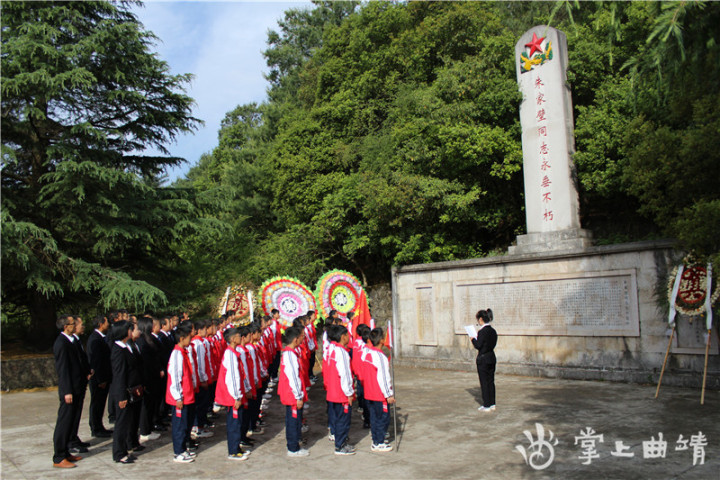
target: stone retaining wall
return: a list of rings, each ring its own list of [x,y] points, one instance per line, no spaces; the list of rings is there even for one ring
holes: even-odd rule
[[[54,358],[50,355],[47,356],[25,357],[10,359],[2,359],[1,366],[2,370],[2,374],[0,378],[0,384],[3,391],[31,388],[56,386],[58,379],[55,371]]]

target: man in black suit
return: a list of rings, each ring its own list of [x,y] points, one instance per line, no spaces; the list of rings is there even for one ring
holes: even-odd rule
[[[111,401],[107,401],[108,409],[108,423],[114,423],[116,416],[115,402]],[[122,320],[123,314],[118,310],[114,310],[108,315],[108,319],[111,327],[113,324]],[[111,335],[109,335],[105,338],[109,349],[112,350],[112,346],[115,342],[110,339]]]
[[[74,410],[73,426],[69,443],[71,454],[75,454],[88,452],[89,443],[81,441],[78,434],[88,382],[92,375],[92,371],[89,363],[88,358],[82,343],[80,337],[84,332],[84,324],[81,316],[74,316],[75,329],[73,336],[74,340],[73,345],[79,358],[83,382],[81,389],[73,400],[75,405]]]
[[[98,315],[94,322],[95,329],[89,337],[87,345],[87,353],[90,366],[94,373],[89,382],[91,398],[90,402],[89,425],[93,436],[107,438],[112,436],[112,431],[104,428],[102,418],[108,396],[109,388],[112,378],[112,370],[110,358],[110,349],[106,338],[110,325],[108,319],[103,315]]]
[[[53,437],[54,448],[53,461],[53,466],[59,468],[75,468],[75,463],[83,457],[71,455],[69,451],[69,444],[72,436],[74,419],[76,415],[77,404],[74,400],[79,398],[85,387],[87,381],[77,350],[74,344],[75,321],[72,315],[62,315],[58,319],[56,324],[61,333],[56,340],[53,349],[58,380],[59,406],[57,420]]]

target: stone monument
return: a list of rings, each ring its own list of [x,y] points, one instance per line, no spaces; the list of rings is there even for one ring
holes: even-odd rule
[[[524,98],[520,108],[522,128],[527,235],[520,235],[508,255],[396,267],[392,271],[393,319],[396,361],[402,364],[473,370],[475,353],[463,326],[474,324],[476,311],[492,307],[495,314],[494,326],[499,336],[496,352],[499,373],[645,382],[656,379],[668,344],[667,311],[657,293],[664,290],[668,273],[683,255],[673,249],[673,241],[647,242],[592,247],[589,232],[580,227],[577,190],[572,159],[574,151],[572,104],[566,73],[568,60],[565,34],[545,26],[535,26],[521,37],[515,48],[517,79]],[[672,350],[675,369],[663,380],[670,385],[698,385],[703,367],[703,343],[691,341],[698,329],[681,320],[683,341],[678,332]],[[720,388],[720,358],[713,356],[710,365],[710,388]],[[715,354],[719,347],[715,341],[710,351]]]
[[[574,152],[574,136],[571,94],[566,77],[568,59],[566,37],[563,32],[547,26],[536,26],[525,33],[515,45],[516,73],[523,99],[520,107],[527,234],[517,237],[517,246],[509,248],[509,253],[517,254],[590,247],[590,232],[580,228],[578,193],[572,159]]]

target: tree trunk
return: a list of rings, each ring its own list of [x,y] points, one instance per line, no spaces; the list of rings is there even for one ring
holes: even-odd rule
[[[33,296],[32,300],[28,306],[31,318],[29,329],[26,338],[28,345],[39,351],[44,351],[52,347],[54,341],[58,333],[55,323],[56,321],[56,303],[38,292],[33,292]]]

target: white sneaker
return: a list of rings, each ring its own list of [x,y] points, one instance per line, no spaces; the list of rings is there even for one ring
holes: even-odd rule
[[[261,427],[256,427],[255,429],[251,430],[248,431],[248,436],[255,435],[261,435],[265,433],[265,430]]]
[[[496,405],[492,405],[489,407],[491,411],[495,411],[496,409]]]
[[[335,438],[334,434],[329,434],[328,439],[330,442],[334,442],[335,440]]]
[[[144,443],[148,441],[156,440],[156,439],[160,438],[160,434],[156,432],[151,432],[150,434],[146,435],[140,435],[139,438],[140,443]]]
[[[311,385],[315,385],[316,384],[316,380],[312,379],[311,378],[310,383]]]
[[[173,461],[179,463],[190,463],[195,461],[195,458],[188,455],[187,452],[183,452],[183,453],[178,455],[173,458]]]
[[[227,457],[230,460],[239,461],[243,461],[247,460],[248,457],[245,455],[241,453],[235,453],[237,454],[232,454]]]
[[[265,405],[261,405],[261,408],[260,406],[261,411],[267,411],[269,407],[267,404]]]
[[[197,452],[188,450],[187,449],[184,453],[189,456],[193,458],[197,457]]]
[[[214,403],[212,410],[214,413],[218,413],[222,411],[224,407],[216,403]]]
[[[309,426],[307,425],[302,425],[301,429],[301,433],[307,433],[309,430]]]
[[[301,449],[295,452],[287,451],[287,456],[292,457],[304,457],[309,455],[309,450],[305,449]]]
[[[490,412],[494,410],[494,408],[492,407],[486,407],[482,406],[478,408],[478,411],[485,412]]]
[[[371,451],[376,452],[388,452],[393,450],[393,449],[392,445],[384,443],[380,443],[382,444],[372,444],[371,447]]]
[[[196,435],[198,439],[199,438],[209,438],[213,436],[214,436],[214,432],[207,430],[201,430],[199,429]]]
[[[303,406],[303,410],[308,410],[310,407],[309,403],[305,402]]]
[[[273,396],[269,393],[265,393],[262,398],[268,400],[270,400],[272,397]]]

